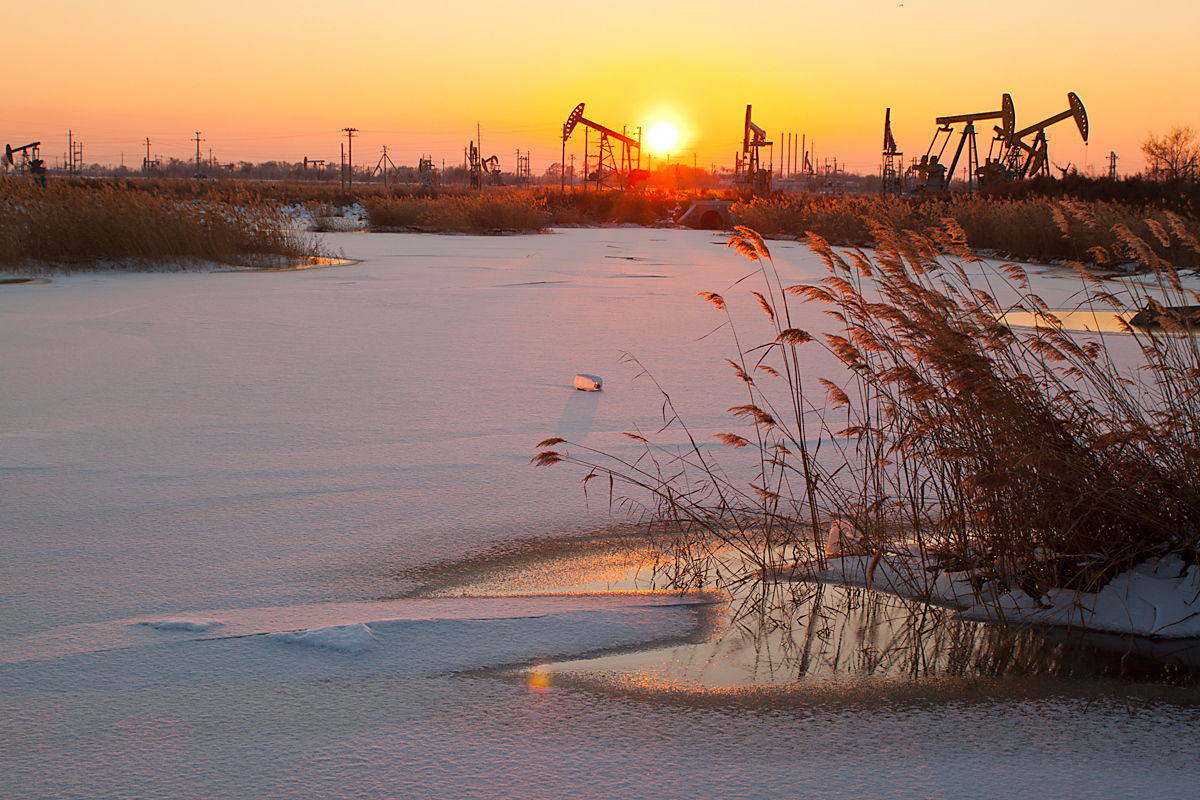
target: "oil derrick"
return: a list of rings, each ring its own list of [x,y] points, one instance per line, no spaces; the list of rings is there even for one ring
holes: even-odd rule
[[[1089,129],[1086,111],[1079,97],[1073,92],[1068,92],[1068,109],[1039,122],[1019,130],[997,128],[993,145],[999,145],[999,155],[994,161],[990,156],[980,172],[981,183],[990,183],[1003,180],[1019,179],[1049,174],[1050,164],[1045,130],[1056,123],[1073,118],[1086,145],[1089,137]],[[1026,142],[1024,138],[1033,135],[1032,141]]]
[[[742,153],[738,163],[738,178],[746,190],[759,194],[768,194],[770,190],[771,175],[769,169],[761,168],[759,149],[771,146],[772,142],[766,140],[766,132],[752,121],[752,106],[748,104],[746,110]]]
[[[888,195],[900,195],[903,191],[903,179],[900,170],[903,165],[903,153],[898,151],[897,144],[892,133],[890,122],[890,106],[885,113],[885,122],[881,170],[881,194]]]
[[[438,182],[438,173],[431,156],[429,157],[421,156],[419,160],[418,171],[423,185],[430,187],[436,186]]]
[[[585,127],[584,178],[585,192],[589,181],[597,190],[606,186],[631,189],[648,178],[648,173],[640,168],[641,156],[640,127],[637,140],[633,138],[626,132],[620,133],[583,117],[585,103],[580,103],[571,113],[563,127],[563,164],[566,160],[566,143],[578,125]],[[588,171],[589,155],[588,131],[596,131],[599,135],[598,152],[595,171]],[[620,158],[614,152],[614,141],[620,145]]]
[[[927,153],[918,162],[911,165],[906,174],[914,176],[919,191],[933,193],[947,190],[965,148],[967,152],[966,172],[968,189],[973,190],[980,171],[975,125],[976,121],[999,119],[1003,122],[995,129],[1011,136],[1015,125],[1015,112],[1011,96],[1005,92],[1002,96],[1001,110],[996,111],[938,117],[935,121],[938,126]],[[954,135],[954,125],[965,123],[955,154],[948,168],[943,161],[946,149]],[[939,150],[938,143],[941,138],[942,142]]]

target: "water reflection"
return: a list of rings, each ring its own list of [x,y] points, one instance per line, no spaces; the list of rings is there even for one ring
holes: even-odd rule
[[[537,666],[538,679],[548,684],[567,684],[632,692],[720,696],[742,693],[786,694],[805,701],[854,696],[861,700],[894,698],[903,694],[953,700],[977,694],[1091,694],[1150,684],[1155,692],[1170,690],[1176,701],[1200,700],[1200,641],[1144,639],[1057,629],[1017,628],[964,619],[956,609],[912,601],[858,587],[797,581],[746,583],[700,612],[694,634],[660,646]],[[612,591],[656,591],[662,563],[619,538],[591,537],[584,539],[531,543],[425,571],[421,595],[472,594],[498,595]]]
[[[1188,674],[1200,675],[1200,648],[1195,641],[1151,648],[1151,642],[1109,636],[1103,643],[1082,632],[1028,628],[1018,629],[965,619],[954,609],[911,601],[859,588],[811,583],[760,586],[755,594],[742,600],[734,612],[731,635],[753,640],[756,651],[777,667],[769,672],[755,672],[755,681],[775,683],[814,678],[858,677],[919,679],[1053,676],[1074,678],[1178,681]],[[1151,660],[1151,654],[1163,658],[1166,663]]]
[[[1200,645],[1195,641],[1161,643],[1059,630],[1017,629],[963,619],[954,609],[907,601],[865,589],[827,584],[761,584],[727,604],[723,624],[716,624],[708,641],[552,665],[554,683],[615,689],[630,693],[688,695],[699,697],[768,696],[775,705],[783,695],[800,702],[864,702],[922,698],[949,701],[981,696],[1068,694],[1087,696],[1117,692],[1170,697],[1178,703],[1200,700]]]
[[[1049,309],[1046,313],[1056,318],[1063,329],[1068,331],[1081,332],[1118,333],[1127,332],[1122,322],[1127,322],[1133,315],[1134,311],[1116,311],[1109,309],[1098,309],[1088,308],[1072,309]],[[998,318],[1006,324],[1013,327],[1036,328],[1045,327],[1046,323],[1042,318],[1030,311],[1007,311]]]

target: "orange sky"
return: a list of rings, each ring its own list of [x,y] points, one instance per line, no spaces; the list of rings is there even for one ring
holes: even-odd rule
[[[411,4],[380,0],[212,0],[166,4],[134,0],[47,0],[6,10],[4,103],[0,107],[0,138],[16,146],[39,138],[49,164],[65,155],[68,128],[84,143],[86,162],[140,164],[147,136],[156,156],[190,158],[196,129],[220,161],[338,158],[341,128],[356,126],[355,163],[373,165],[385,143],[396,163],[414,164],[422,153],[455,164],[480,123],[485,153],[499,155],[503,169],[513,170],[516,149],[530,150],[535,173],[560,159],[560,125],[581,100],[590,118],[617,129],[671,119],[683,132],[672,158],[730,166],[739,146],[745,105],[753,102],[756,121],[778,142],[783,131],[807,134],[819,160],[835,158],[862,173],[878,171],[884,109],[891,106],[895,136],[907,159],[929,147],[935,116],[993,110],[1004,91],[1013,94],[1019,127],[1067,109],[1066,92],[1078,92],[1089,112],[1092,143],[1085,149],[1071,122],[1049,129],[1052,161],[1106,170],[1109,151],[1117,152],[1122,173],[1142,168],[1138,142],[1175,124],[1200,128],[1200,4],[1190,0],[1059,2],[1052,0],[1011,0],[1003,4],[956,0],[718,3],[701,0],[566,5],[548,0],[515,0],[505,4],[457,0]],[[569,148],[582,153],[582,137]]]

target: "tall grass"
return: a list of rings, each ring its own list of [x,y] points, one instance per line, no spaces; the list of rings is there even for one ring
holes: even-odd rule
[[[1103,248],[1110,259],[1132,261],[1138,256],[1114,231],[1121,225],[1149,244],[1156,254],[1179,267],[1200,267],[1200,257],[1178,240],[1159,242],[1150,225],[1168,226],[1172,217],[1180,221],[1188,235],[1196,236],[1200,231],[1196,218],[1177,216],[1166,210],[1137,211],[1131,206],[1106,202],[1084,202],[1041,198],[1001,199],[967,196],[946,199],[861,196],[779,195],[736,205],[732,211],[740,224],[768,236],[788,235],[802,238],[811,232],[836,245],[873,246],[877,225],[882,224],[899,231],[931,232],[950,218],[964,231],[968,245],[977,250],[991,250],[1020,260],[1067,260],[1094,263],[1093,248]],[[1070,223],[1069,238],[1064,237],[1059,223],[1065,213]]]
[[[1195,564],[1200,540],[1200,350],[1180,314],[1166,310],[1144,287],[1118,298],[1080,262],[1073,263],[1087,288],[1082,306],[1100,309],[1150,305],[1162,330],[1128,330],[1141,352],[1141,367],[1123,370],[1108,354],[1103,337],[1075,335],[1064,329],[1017,265],[983,264],[966,245],[966,234],[951,217],[929,235],[901,229],[882,214],[870,220],[875,251],[839,251],[814,234],[807,241],[828,267],[828,278],[812,285],[784,285],[761,235],[742,227],[729,244],[754,262],[761,285],[753,293],[774,334],[769,341],[743,344],[721,295],[704,294],[733,330],[733,365],[748,401],[729,410],[742,428],[717,437],[731,448],[750,448],[756,465],[748,482],[734,477],[690,433],[664,390],[664,429],[682,430],[688,444],[680,450],[631,433],[644,449],[633,459],[600,452],[555,438],[543,441],[534,464],[575,463],[588,470],[584,483],[603,478],[629,502],[642,505],[676,563],[675,584],[743,580],[800,560],[824,561],[824,520],[843,519],[864,551],[884,559],[899,546],[1002,592],[1018,585],[1036,599],[1055,586],[1094,591],[1117,572],[1152,556],[1174,551]],[[1166,226],[1147,218],[1154,247],[1121,224],[1109,230],[1119,253],[1131,253],[1150,266],[1167,307],[1199,303],[1158,250],[1178,248],[1200,257],[1200,244],[1187,221],[1168,214]],[[815,380],[801,370],[800,348],[822,347],[844,370]],[[793,326],[795,302],[821,305],[833,321],[833,330],[808,332]],[[1056,215],[1061,233],[1107,225],[1083,206]],[[1014,309],[1034,315],[1041,324],[1027,331],[1008,327],[1001,317]],[[1091,256],[1102,264],[1124,256],[1097,245]]]
[[[444,194],[434,197],[410,196],[379,196],[366,199],[364,203],[368,213],[371,227],[376,230],[398,229],[437,232],[483,233],[517,232],[522,233],[542,231],[552,222],[543,199],[529,192],[505,191],[464,194]]]
[[[573,192],[569,193],[545,192],[543,196],[556,225],[636,225],[650,227],[668,224],[676,212],[680,212],[687,207],[690,195],[681,192],[667,191],[633,192],[606,191],[602,192]]]
[[[0,268],[9,270],[48,265],[69,268],[100,262],[138,268],[156,268],[163,263],[212,262],[244,266],[276,265],[318,254],[314,242],[284,230],[276,207],[233,192],[223,201],[184,198],[135,190],[114,182],[76,183],[54,181],[45,188],[14,180],[4,180],[0,208]]]
[[[550,226],[631,224],[649,227],[668,224],[688,198],[672,192],[632,193],[614,191],[564,193],[542,189],[529,190],[507,189],[478,192],[442,192],[432,195],[371,196],[363,201],[368,211],[372,228],[379,230],[399,229],[425,231],[482,233],[515,231],[530,232],[543,230]]]

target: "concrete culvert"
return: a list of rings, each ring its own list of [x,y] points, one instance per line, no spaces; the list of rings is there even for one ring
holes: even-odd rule
[[[693,202],[684,215],[679,218],[679,224],[696,229],[714,230],[731,229],[735,223],[730,210],[734,201],[722,200],[698,200]]]

